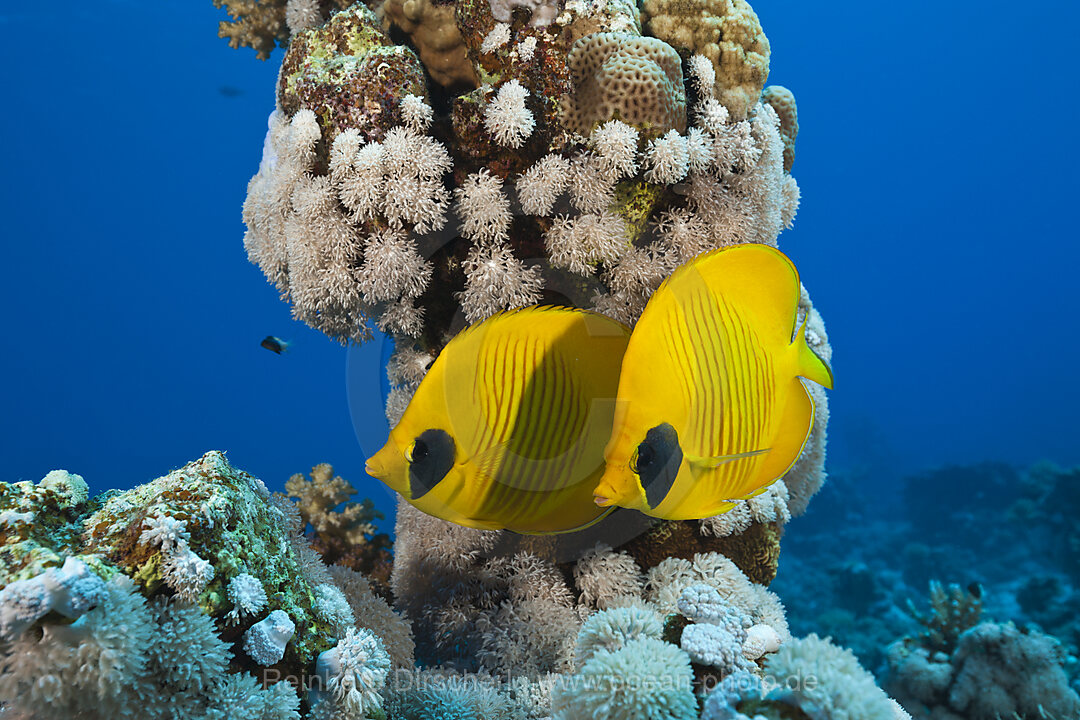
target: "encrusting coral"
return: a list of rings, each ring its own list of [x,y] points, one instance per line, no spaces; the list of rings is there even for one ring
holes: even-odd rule
[[[331,701],[340,720],[360,720],[381,702],[382,684],[390,665],[411,668],[413,647],[409,624],[372,592],[365,576],[344,567],[327,568],[300,532],[299,511],[286,499],[272,496],[261,481],[230,466],[221,453],[211,452],[178,470],[134,489],[89,498],[83,479],[57,470],[38,483],[0,484],[0,544],[0,706],[5,717],[151,718],[234,720],[298,720],[302,709],[327,702],[301,696],[284,678],[309,676],[319,669],[316,660],[346,643],[332,668]],[[9,521],[14,516],[36,518],[33,524]]]

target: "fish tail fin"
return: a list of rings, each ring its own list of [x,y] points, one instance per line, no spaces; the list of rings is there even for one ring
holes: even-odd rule
[[[833,390],[833,374],[829,365],[811,349],[806,338],[807,317],[804,319],[795,336],[794,346],[797,354],[796,367],[796,374],[814,382],[830,390]]]

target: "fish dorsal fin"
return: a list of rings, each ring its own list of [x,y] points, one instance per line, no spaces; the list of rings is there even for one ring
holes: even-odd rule
[[[806,338],[806,328],[808,320],[807,315],[795,336],[795,341],[798,354],[797,367],[797,375],[817,383],[828,389],[833,389],[833,376],[830,366],[810,348]]]
[[[796,313],[801,291],[798,271],[788,257],[773,247],[756,243],[746,243],[705,253],[678,268],[658,289],[654,295],[673,294],[676,299],[698,293],[705,289],[721,302],[737,308],[751,321],[760,338],[785,346],[789,345],[795,328]]]

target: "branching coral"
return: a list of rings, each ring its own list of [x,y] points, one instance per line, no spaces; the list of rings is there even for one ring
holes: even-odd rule
[[[316,533],[324,536],[335,535],[350,544],[355,545],[367,542],[376,530],[374,521],[385,516],[375,509],[370,499],[347,504],[340,510],[334,509],[346,502],[357,491],[346,480],[333,474],[333,467],[325,462],[312,467],[309,480],[299,473],[291,476],[285,484],[286,495],[297,500],[299,511],[304,524],[310,524]]]
[[[231,48],[249,47],[255,50],[259,59],[268,59],[276,44],[285,46],[290,36],[290,32],[325,20],[327,10],[345,8],[350,4],[349,0],[214,0],[215,6],[226,9],[231,19],[219,23],[219,37],[228,39]]]
[[[963,632],[979,623],[982,613],[982,590],[978,584],[974,584],[965,589],[953,584],[946,586],[937,581],[931,581],[929,590],[930,612],[921,613],[909,599],[909,612],[925,628],[919,637],[922,645],[932,652],[950,653],[955,649],[957,641]]]
[[[340,564],[369,575],[381,594],[387,595],[391,560],[389,535],[377,532],[374,522],[384,517],[368,499],[353,501],[348,500],[355,492],[355,488],[340,476],[335,476],[331,465],[323,463],[313,467],[308,480],[301,474],[293,474],[284,486],[289,497],[296,499],[302,529],[310,525],[312,532],[309,540],[327,564]]]

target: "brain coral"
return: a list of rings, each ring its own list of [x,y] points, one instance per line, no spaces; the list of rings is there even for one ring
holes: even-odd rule
[[[718,97],[736,119],[744,119],[758,100],[769,74],[770,46],[755,12],[746,0],[644,0],[644,10],[648,17],[646,28],[650,33],[675,47],[705,56],[713,63],[716,77],[716,90]]]
[[[596,125],[614,118],[648,129],[659,135],[673,128],[681,132],[686,128],[685,95],[680,58],[673,48],[661,40],[624,33],[603,32],[590,35],[576,41],[570,50],[568,61],[574,80],[574,92],[564,98],[564,121],[571,130],[586,134]]]

